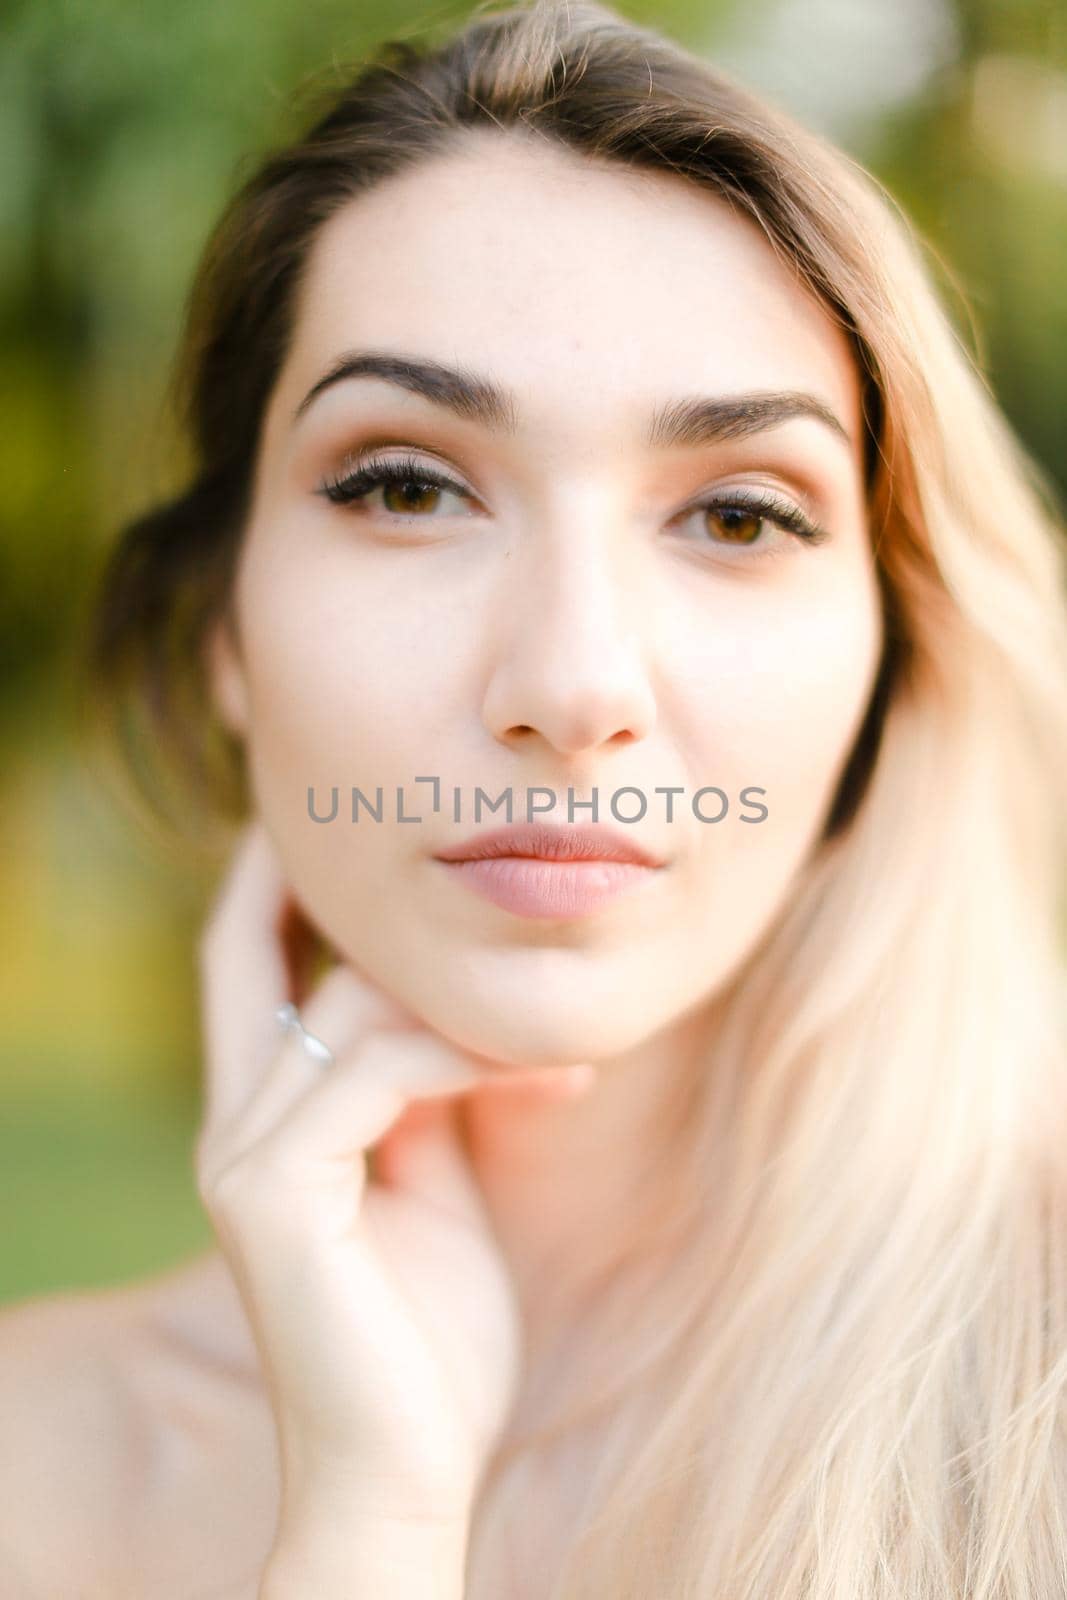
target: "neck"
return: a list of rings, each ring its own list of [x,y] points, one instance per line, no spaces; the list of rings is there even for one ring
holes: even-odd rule
[[[612,1266],[636,1252],[661,1215],[664,1175],[670,1171],[669,1142],[676,1134],[679,1109],[692,1089],[707,1034],[706,1009],[699,1008],[622,1054],[598,1061],[595,1086],[575,1098],[542,1099],[524,1095],[470,1095],[463,1100],[462,1125],[468,1155],[515,1283],[530,1347],[538,1350],[561,1333],[581,1300]]]

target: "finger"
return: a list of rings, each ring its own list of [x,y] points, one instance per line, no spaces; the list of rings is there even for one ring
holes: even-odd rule
[[[282,1040],[279,1025],[275,1020],[277,1039],[275,1057],[221,1135],[222,1142],[232,1143],[234,1151],[249,1147],[286,1116],[294,1104],[314,1088],[325,1072],[335,1071],[337,1058],[350,1054],[370,1030],[406,1021],[410,1015],[374,984],[344,962],[327,973],[300,1014],[305,1029],[326,1044],[335,1056],[334,1064],[325,1064],[305,1050],[300,1036],[294,1029]]]
[[[399,1118],[412,1099],[459,1094],[478,1081],[485,1071],[430,1031],[378,1030],[363,1038],[353,1052],[341,1058],[297,1101],[254,1146],[253,1156],[283,1181],[292,1177],[302,1188],[313,1178],[325,1189],[334,1180],[347,1217],[351,1214],[353,1180],[359,1197],[366,1179],[366,1154]]]
[[[218,1129],[230,1126],[281,1053],[282,1038],[276,1016],[278,1005],[305,995],[320,938],[292,894],[274,844],[261,818],[247,824],[201,937],[200,949],[205,1063],[206,1067],[204,1138],[213,1138]],[[388,1004],[400,1019],[409,1016],[365,979],[367,997],[374,990],[378,1009]],[[343,1029],[329,1004],[323,1018],[326,1027]],[[299,1072],[303,1063],[288,1050],[288,1077]],[[378,1011],[368,1007],[366,1013],[369,1021]]]
[[[199,948],[205,1061],[205,1120],[210,1127],[228,1121],[279,1048],[279,1037],[273,1010],[288,997],[286,960],[276,932],[286,904],[287,887],[274,847],[261,820],[246,825],[201,935]]]
[[[557,1067],[500,1069],[472,1092],[486,1092],[528,1098],[532,1104],[541,1101],[576,1099],[591,1090],[597,1082],[597,1071],[592,1063],[585,1062]]]
[[[374,1147],[373,1179],[388,1188],[395,1188],[455,1218],[480,1227],[487,1225],[488,1215],[480,1186],[474,1177],[465,1140],[462,1106],[480,1088],[472,1088],[469,1094],[445,1099],[425,1098],[409,1101],[403,1112]],[[528,1096],[532,1101],[570,1098],[588,1091],[597,1079],[592,1064],[581,1064],[570,1068],[521,1070],[494,1078],[490,1091]]]
[[[303,1186],[312,1174],[326,1188],[333,1180],[344,1219],[351,1221],[354,1183],[357,1209],[367,1178],[367,1156],[414,1103],[438,1098],[455,1099],[493,1084],[496,1077],[484,1058],[467,1053],[429,1029],[375,1029],[325,1071],[304,1095],[296,1099],[258,1141],[254,1151],[283,1182],[288,1176]],[[452,1192],[460,1201],[462,1178],[453,1171]],[[540,1080],[545,1069],[503,1069],[521,1075],[524,1070]],[[579,1082],[586,1088],[591,1082],[583,1062],[579,1070]]]
[[[389,1188],[396,1188],[455,1219],[484,1228],[487,1221],[487,1212],[481,1190],[473,1174],[462,1134],[458,1099],[432,1099],[413,1100],[374,1148],[374,1179]]]

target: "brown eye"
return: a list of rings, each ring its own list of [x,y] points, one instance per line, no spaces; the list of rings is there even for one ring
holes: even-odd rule
[[[382,488],[382,503],[386,510],[401,514],[431,510],[442,492],[438,486],[420,480],[410,479],[403,482],[386,482]]]
[[[372,516],[378,509],[386,513],[386,520],[426,521],[441,520],[429,514],[439,508],[442,495],[468,500],[472,497],[462,484],[432,466],[421,463],[412,456],[399,459],[366,460],[354,471],[343,477],[322,484],[317,491],[333,503],[354,508]],[[379,494],[382,502],[377,506],[372,503]]]
[[[700,554],[713,562],[754,569],[758,565],[787,553],[791,539],[798,545],[817,546],[829,537],[827,530],[818,526],[791,500],[769,490],[745,487],[734,490],[721,489],[715,497],[692,504],[681,519],[689,524]]]
[[[739,506],[719,506],[707,508],[706,514],[714,536],[722,542],[743,545],[754,544],[758,539],[765,519],[758,511]]]

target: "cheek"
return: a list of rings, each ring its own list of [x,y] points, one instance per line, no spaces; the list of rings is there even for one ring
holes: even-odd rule
[[[303,783],[386,784],[400,763],[430,759],[422,736],[434,726],[449,695],[449,674],[457,653],[449,648],[450,622],[429,601],[426,587],[375,579],[374,570],[315,551],[313,561],[250,568],[242,594],[252,737],[261,772],[275,780],[283,772]],[[434,684],[432,698],[425,693],[427,682]]]
[[[764,801],[783,827],[799,826],[827,798],[851,749],[870,696],[883,642],[876,578],[864,565],[815,563],[819,557],[804,556],[812,568],[801,570],[795,584],[718,592],[699,615],[691,608],[674,636],[687,659],[673,662],[674,682],[684,685],[685,707],[678,713],[701,772],[725,771],[736,785],[761,785],[770,791]]]
[[[734,959],[741,958],[784,901],[792,880],[817,843],[839,779],[860,728],[874,682],[883,637],[874,583],[853,583],[839,588],[828,584],[823,595],[765,608],[759,618],[738,608],[720,615],[716,626],[705,630],[684,678],[691,688],[683,720],[689,731],[693,788],[712,783],[726,791],[732,808],[722,823],[701,825],[696,831],[697,874],[703,886],[694,903],[702,931],[730,926]],[[740,822],[740,814],[751,816],[757,799],[768,811],[760,822]],[[766,791],[744,806],[739,795],[748,785]],[[709,816],[719,809],[716,796],[704,802]],[[694,682],[709,686],[707,694],[691,694]]]
[[[406,811],[429,813],[413,777],[448,772],[447,738],[460,668],[451,621],[426,600],[421,605],[409,586],[378,580],[349,561],[333,562],[319,549],[310,562],[251,560],[243,576],[240,597],[249,709],[249,770],[255,804],[279,843],[291,880],[307,904],[323,908],[329,923],[331,905],[344,905],[386,889],[391,858],[397,847],[410,850],[417,828],[395,826],[397,788],[403,788]],[[381,823],[364,808],[358,824],[352,824],[351,791],[354,785],[374,804],[381,789]],[[314,789],[314,810],[329,818],[337,790],[337,810],[332,822],[315,822],[309,812],[308,788]]]
[[[757,640],[737,641],[718,679],[720,699],[713,732],[715,740],[744,770],[737,773],[742,782],[774,784],[789,812],[806,813],[833,784],[858,731],[874,680],[880,638],[863,605],[811,613],[801,619],[784,618]],[[789,813],[780,805],[779,818],[788,825]]]

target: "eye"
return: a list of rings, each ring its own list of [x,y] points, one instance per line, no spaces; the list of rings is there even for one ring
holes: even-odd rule
[[[752,562],[781,554],[790,536],[813,546],[829,537],[793,501],[770,490],[738,489],[724,491],[691,507],[683,515],[686,521],[700,518],[698,541],[732,561]],[[432,513],[440,510],[442,494],[469,501],[475,498],[459,480],[409,454],[402,457],[366,458],[353,471],[321,484],[316,491],[338,506],[358,506],[369,514],[381,509],[389,520],[406,522],[437,520]],[[383,498],[377,508],[370,501],[380,490]],[[768,537],[768,529],[778,533],[778,538]]]
[[[761,560],[780,555],[793,537],[809,545],[818,544],[828,537],[827,532],[815,524],[793,501],[769,490],[738,489],[725,491],[690,508],[683,515],[684,520],[696,521],[699,529],[698,540],[719,552],[726,552],[728,560]]]
[[[323,483],[317,491],[333,503],[346,506],[358,505],[371,511],[381,509],[391,518],[412,520],[433,520],[432,513],[439,506],[442,493],[452,493],[464,499],[472,498],[463,485],[438,469],[411,456],[397,458],[373,458],[363,461],[355,471]],[[380,489],[383,495],[379,507],[368,505],[371,499]]]

